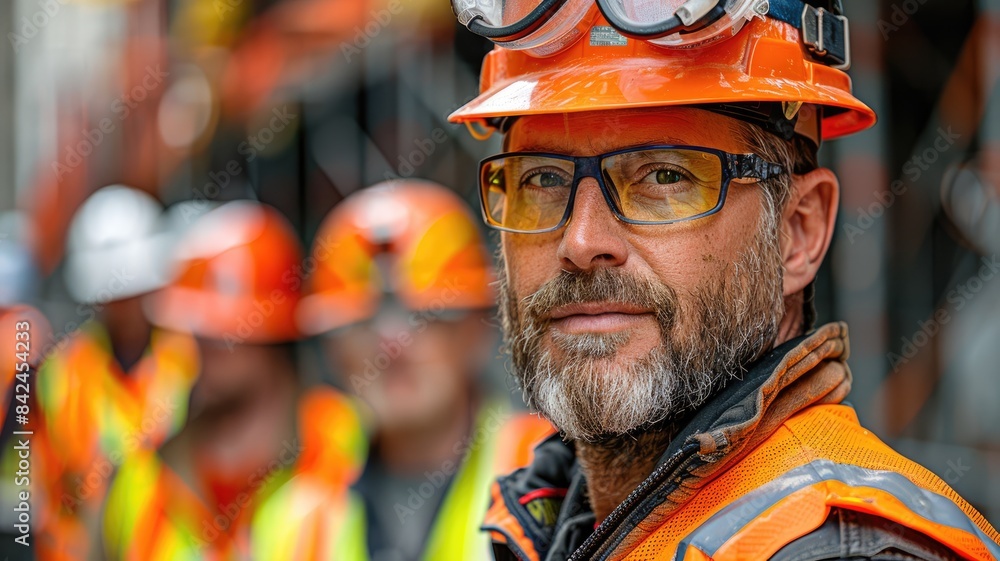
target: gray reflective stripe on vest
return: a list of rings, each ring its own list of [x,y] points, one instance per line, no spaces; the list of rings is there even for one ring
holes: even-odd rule
[[[689,546],[693,546],[710,556],[746,525],[776,503],[799,490],[823,481],[838,481],[853,487],[871,487],[885,491],[897,498],[914,513],[934,522],[968,532],[981,540],[994,557],[1000,558],[1000,548],[952,501],[941,495],[917,486],[904,476],[894,472],[867,469],[852,465],[841,464],[828,460],[818,460],[795,468],[728,505],[701,525],[679,543],[675,559],[683,559]]]

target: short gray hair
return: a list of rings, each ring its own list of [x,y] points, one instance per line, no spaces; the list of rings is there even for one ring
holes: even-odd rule
[[[735,121],[734,132],[745,144],[750,152],[757,154],[770,162],[779,164],[791,172],[761,182],[765,195],[764,201],[766,208],[764,219],[771,222],[764,227],[778,228],[781,213],[791,197],[792,185],[792,175],[801,175],[818,168],[818,147],[810,140],[797,134],[790,140],[786,140],[766,131],[757,125],[742,121]],[[803,314],[801,332],[805,333],[811,329],[816,320],[816,312],[813,301],[814,295],[814,284],[810,283],[801,294],[791,296],[792,299],[801,299]]]
[[[818,149],[811,140],[797,134],[790,140],[785,140],[752,123],[736,120],[734,124],[735,133],[748,147],[750,152],[756,153],[768,161],[779,164],[794,174],[803,174],[818,168]],[[783,209],[791,194],[791,174],[785,174],[761,182],[775,209]]]

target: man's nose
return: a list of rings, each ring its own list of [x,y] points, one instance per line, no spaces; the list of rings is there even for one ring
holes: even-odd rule
[[[628,247],[625,237],[625,225],[616,218],[604,197],[595,178],[584,178],[578,187],[571,217],[564,230],[558,251],[558,255],[563,269],[572,272],[588,271],[600,267],[611,267],[624,265],[628,256]]]

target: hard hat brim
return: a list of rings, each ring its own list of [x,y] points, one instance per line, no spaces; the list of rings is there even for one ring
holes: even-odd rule
[[[301,337],[295,323],[295,310],[298,300],[287,296],[279,300],[261,300],[249,298],[222,298],[218,295],[183,287],[169,286],[147,296],[143,303],[145,312],[151,323],[159,327],[203,338],[238,344],[271,344],[294,341]]]

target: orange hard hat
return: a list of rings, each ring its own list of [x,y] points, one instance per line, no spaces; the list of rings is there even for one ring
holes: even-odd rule
[[[822,107],[822,139],[836,138],[868,128],[875,123],[875,112],[852,95],[849,75],[815,57],[792,25],[769,17],[752,18],[733,37],[689,48],[670,48],[619,34],[595,8],[589,27],[583,27],[584,37],[556,54],[544,57],[498,46],[486,56],[481,74],[480,95],[450,115],[449,121],[495,129],[499,118],[531,115],[634,108],[772,102],[782,103],[786,113],[793,115],[804,103]]]
[[[325,220],[320,228],[312,249],[315,270],[308,282],[298,315],[299,325],[304,333],[315,334],[374,317],[385,293],[391,293],[407,308],[416,311],[433,311],[488,308],[494,305],[493,276],[491,258],[470,211],[460,198],[447,188],[427,181],[407,180],[385,182],[363,190],[345,199]]]
[[[293,317],[300,297],[301,280],[296,274],[301,270],[303,253],[296,235],[288,221],[274,208],[251,201],[234,201],[223,205],[199,217],[179,243],[176,250],[177,274],[172,283],[147,299],[147,311],[151,322],[159,326],[211,339],[243,343],[279,343],[299,338]]]
[[[30,367],[37,367],[45,357],[54,337],[51,326],[47,319],[38,309],[26,304],[14,304],[7,307],[0,307],[0,334],[9,344],[0,351],[0,388],[7,389],[15,374],[24,372]],[[7,398],[6,392],[0,392],[0,396]],[[19,366],[26,362],[29,366]]]
[[[8,342],[0,351],[0,418],[7,418],[8,408],[17,410],[20,415],[26,410],[23,406],[28,395],[26,391],[19,391],[28,385],[28,376],[35,377],[34,373],[28,371],[37,368],[47,355],[53,341],[54,335],[47,319],[37,308],[24,304],[14,304],[9,306],[0,306],[0,337]]]

